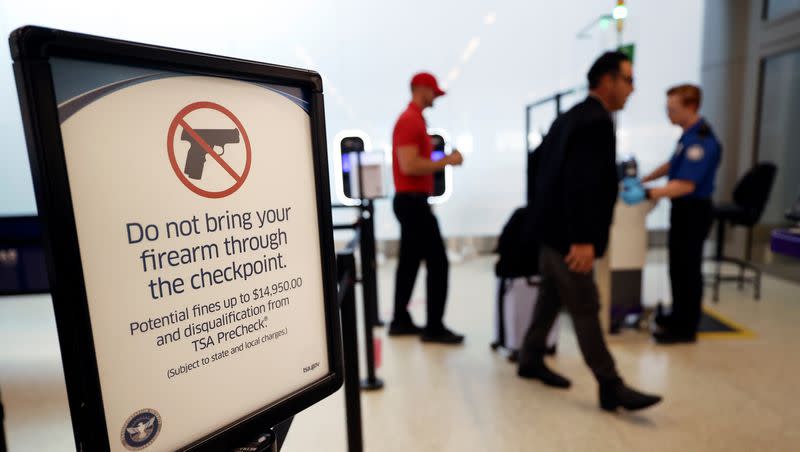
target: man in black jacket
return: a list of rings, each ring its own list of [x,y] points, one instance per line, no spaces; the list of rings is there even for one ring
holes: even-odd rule
[[[619,52],[606,52],[594,63],[588,74],[590,94],[585,100],[555,120],[533,160],[532,214],[528,236],[540,241],[539,263],[542,280],[533,322],[525,338],[520,354],[518,375],[524,378],[537,379],[550,386],[568,388],[571,382],[546,367],[543,359],[546,348],[546,337],[563,303],[571,315],[582,354],[599,383],[600,407],[611,412],[620,407],[631,410],[645,408],[661,401],[660,397],[640,393],[626,386],[619,376],[604,339],[599,320],[599,296],[592,272],[595,259],[604,256],[608,243],[609,229],[618,192],[615,131],[611,113],[622,109],[633,90],[632,66],[628,57]]]

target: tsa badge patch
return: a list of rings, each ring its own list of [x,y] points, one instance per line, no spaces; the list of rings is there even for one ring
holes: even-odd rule
[[[687,156],[690,160],[694,161],[698,161],[702,159],[704,155],[704,150],[702,146],[698,145],[694,145],[689,147],[687,151]]]
[[[126,449],[135,451],[144,449],[152,444],[156,439],[162,427],[162,421],[159,413],[152,409],[143,409],[130,416],[123,427],[121,434],[121,439],[122,443]]]

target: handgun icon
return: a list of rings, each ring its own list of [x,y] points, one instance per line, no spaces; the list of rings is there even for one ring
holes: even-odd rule
[[[206,151],[185,128],[181,135],[181,140],[190,142],[190,147],[187,156],[184,168],[184,172],[189,178],[197,180],[201,179],[207,155]],[[196,134],[212,148],[218,146],[222,147],[223,152],[218,155],[224,155],[224,147],[226,144],[239,143],[239,130],[235,128],[231,129],[193,129]]]

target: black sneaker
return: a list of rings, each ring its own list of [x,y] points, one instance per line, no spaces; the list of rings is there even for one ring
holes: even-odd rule
[[[599,391],[600,406],[603,410],[613,412],[619,408],[623,408],[630,411],[645,409],[658,403],[662,400],[661,396],[645,394],[627,386],[620,380],[601,385]]]
[[[391,336],[408,336],[419,335],[422,331],[422,329],[411,322],[402,322],[392,321],[389,326],[388,335]]]
[[[653,337],[656,342],[661,345],[688,344],[696,342],[696,334],[680,334],[666,330],[653,333]]]
[[[422,342],[431,343],[437,343],[451,345],[457,345],[463,343],[464,339],[464,336],[456,333],[446,328],[443,328],[432,331],[427,329],[422,332],[421,338]]]
[[[571,386],[570,380],[552,371],[542,361],[531,364],[519,365],[517,373],[520,378],[541,380],[540,381],[544,384],[551,387],[566,389]]]

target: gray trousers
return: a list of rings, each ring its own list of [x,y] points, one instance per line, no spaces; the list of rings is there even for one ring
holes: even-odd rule
[[[539,256],[541,280],[539,296],[534,312],[534,318],[523,342],[519,360],[520,366],[526,366],[541,360],[547,348],[546,343],[547,336],[563,305],[571,316],[581,352],[586,363],[600,383],[619,379],[613,358],[607,348],[598,316],[600,307],[599,293],[592,273],[582,274],[570,271],[565,261],[565,256],[553,249],[543,245]]]

